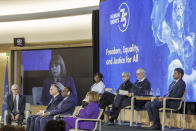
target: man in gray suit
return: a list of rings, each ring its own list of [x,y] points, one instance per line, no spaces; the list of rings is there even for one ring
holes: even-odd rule
[[[58,85],[52,84],[49,91],[51,96],[53,96],[48,105],[45,111],[41,111],[36,114],[38,115],[33,115],[29,117],[28,116],[27,122],[27,126],[26,130],[29,131],[34,131],[35,119],[41,116],[43,116],[41,115],[52,110],[60,103],[63,98],[60,93],[60,89],[56,86]]]
[[[173,75],[174,81],[170,84],[168,93],[164,96],[166,97],[177,98],[181,98],[183,95],[184,94],[186,85],[184,81],[182,80],[184,73],[183,69],[179,68],[176,68]],[[163,98],[165,97],[160,97],[159,99],[152,102],[146,104],[145,106],[147,110],[150,122],[154,123],[153,124],[151,127],[152,130],[160,130],[161,128],[160,120],[159,115],[159,111],[158,109],[163,107]],[[175,109],[178,108],[180,101],[178,100],[168,100],[166,103],[166,107]]]
[[[39,117],[35,119],[35,124],[34,131],[42,131],[46,123],[50,120],[52,120],[55,115],[61,114],[68,115],[72,115],[72,114],[74,111],[75,107],[77,103],[76,102],[74,97],[73,99],[72,91],[70,87],[65,87],[65,86],[61,84],[57,86],[61,88],[59,89],[62,89],[61,94],[63,98],[63,99],[54,109],[44,113],[42,116],[43,117]]]
[[[17,84],[13,84],[11,88],[11,90],[12,94],[9,94],[7,97],[6,104],[7,104],[6,108],[7,108],[8,113],[6,117],[6,121],[8,125],[9,123],[10,125],[11,121],[17,121],[19,125],[22,125],[23,124],[24,114],[25,107],[26,101],[25,97],[19,94],[19,89]]]

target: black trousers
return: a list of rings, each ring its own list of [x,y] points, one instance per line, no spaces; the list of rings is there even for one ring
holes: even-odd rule
[[[25,114],[19,114],[19,117],[17,121],[18,124],[22,124],[23,123],[24,115]],[[11,117],[11,113],[8,113],[6,117],[6,120],[7,124],[11,124],[11,120],[12,122]],[[18,114],[13,114],[14,116],[14,117]]]
[[[150,121],[155,123],[156,124],[160,124],[159,112],[159,108],[162,108],[163,106],[163,102],[161,101],[156,100],[152,102],[150,102],[145,104],[145,106],[147,110],[149,118]]]
[[[113,104],[115,95],[111,93],[106,91],[106,92],[103,93],[99,102],[99,107],[102,109],[104,109],[109,105]]]
[[[27,120],[27,124],[26,131],[34,131],[35,121],[35,119],[40,115],[31,115],[33,116],[29,116]]]
[[[117,95],[114,100],[112,107],[112,109],[109,114],[111,116],[111,120],[112,119],[116,120],[117,119],[120,112],[122,108],[123,108],[130,105],[131,103],[131,99],[129,97],[120,95]]]

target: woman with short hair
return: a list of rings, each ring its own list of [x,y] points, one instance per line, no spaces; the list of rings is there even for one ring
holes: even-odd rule
[[[105,88],[105,84],[103,82],[103,75],[101,73],[97,73],[94,75],[94,79],[95,83],[91,86],[91,91],[95,91],[96,92],[100,95],[102,95],[104,92]]]
[[[51,84],[55,84],[54,83],[60,86],[62,86],[62,88],[67,86],[71,88],[72,94],[71,94],[75,100],[75,104],[77,104],[77,93],[74,81],[72,77],[68,76],[67,77],[67,72],[65,64],[63,58],[59,55],[53,55],[50,61],[49,68],[49,76],[45,81],[44,79],[43,86],[41,100],[42,104],[44,105],[48,105],[52,97],[49,93],[49,91]]]
[[[86,96],[87,101],[89,104],[84,108],[79,111],[78,117],[66,117],[65,116],[64,120],[66,124],[66,131],[69,131],[69,129],[75,128],[75,123],[77,119],[78,118],[92,119],[96,119],[98,117],[99,113],[99,109],[98,105],[99,97],[98,93],[93,91],[89,91]],[[88,130],[92,130],[94,128],[95,124],[95,122],[83,121],[79,121],[78,128],[79,129]]]

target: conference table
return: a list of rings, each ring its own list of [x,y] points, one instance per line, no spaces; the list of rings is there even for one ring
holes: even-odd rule
[[[130,120],[130,126],[133,126],[134,112],[134,101],[137,100],[142,100],[149,101],[153,100],[154,97],[150,96],[133,96],[131,99],[131,107]]]

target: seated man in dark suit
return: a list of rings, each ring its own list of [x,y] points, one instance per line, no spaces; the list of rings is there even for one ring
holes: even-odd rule
[[[12,94],[9,94],[7,97],[7,102],[6,100],[8,115],[7,113],[6,120],[7,124],[10,124],[12,120],[15,121],[20,125],[22,125],[24,117],[24,113],[26,101],[25,97],[19,94],[19,91],[18,86],[19,85],[15,84],[13,86],[12,84],[11,90]]]
[[[181,98],[183,95],[184,94],[186,85],[184,81],[182,80],[184,73],[183,69],[179,68],[176,68],[174,71],[173,77],[175,81],[172,82],[169,87],[169,91],[168,91],[167,95],[164,96],[166,97],[177,98]],[[161,128],[161,126],[159,116],[159,111],[158,109],[163,107],[163,98],[165,97],[160,97],[159,100],[156,100],[152,102],[146,104],[145,106],[147,110],[150,122],[152,122],[153,126],[152,124],[151,129],[156,130],[160,130]],[[178,100],[168,100],[166,103],[166,107],[175,109],[178,108],[180,101]]]
[[[133,90],[132,88],[134,96],[145,96],[150,94],[151,89],[150,84],[148,80],[145,76],[145,70],[142,68],[138,68],[140,69],[137,69],[136,73],[137,79],[133,86]],[[135,108],[140,109],[145,108],[144,106],[146,103],[146,101],[143,101],[139,100],[141,101],[136,101],[134,102]],[[132,95],[132,93],[129,93],[128,96],[131,97]]]
[[[52,84],[49,91],[51,96],[53,96],[53,97],[50,101],[45,111],[41,111],[36,114],[38,115],[33,115],[29,117],[28,116],[27,122],[27,126],[26,130],[29,131],[34,131],[35,119],[38,117],[44,115],[42,114],[48,112],[52,110],[60,103],[63,98],[60,93],[60,89],[56,86],[58,85]]]
[[[107,111],[106,114],[111,117],[110,120],[111,123],[114,123],[114,120],[117,120],[119,114],[121,109],[126,106],[130,105],[130,101],[131,102],[129,97],[126,95],[122,95],[118,93],[122,90],[125,91],[127,91],[127,93],[132,93],[132,88],[133,84],[131,83],[129,79],[130,79],[130,74],[127,72],[123,72],[122,74],[122,78],[124,82],[124,83],[121,84],[119,89],[117,90],[117,94],[112,105],[112,109],[111,111]]]
[[[35,120],[35,124],[34,131],[42,131],[43,129],[43,128],[48,121],[53,119],[54,116],[60,114],[68,115],[72,115],[72,114],[74,111],[75,107],[77,103],[76,102],[74,97],[73,99],[72,90],[68,87],[64,87],[63,90],[61,86],[62,91],[61,94],[63,98],[63,99],[54,109],[44,113],[42,116],[43,117],[37,117]]]

